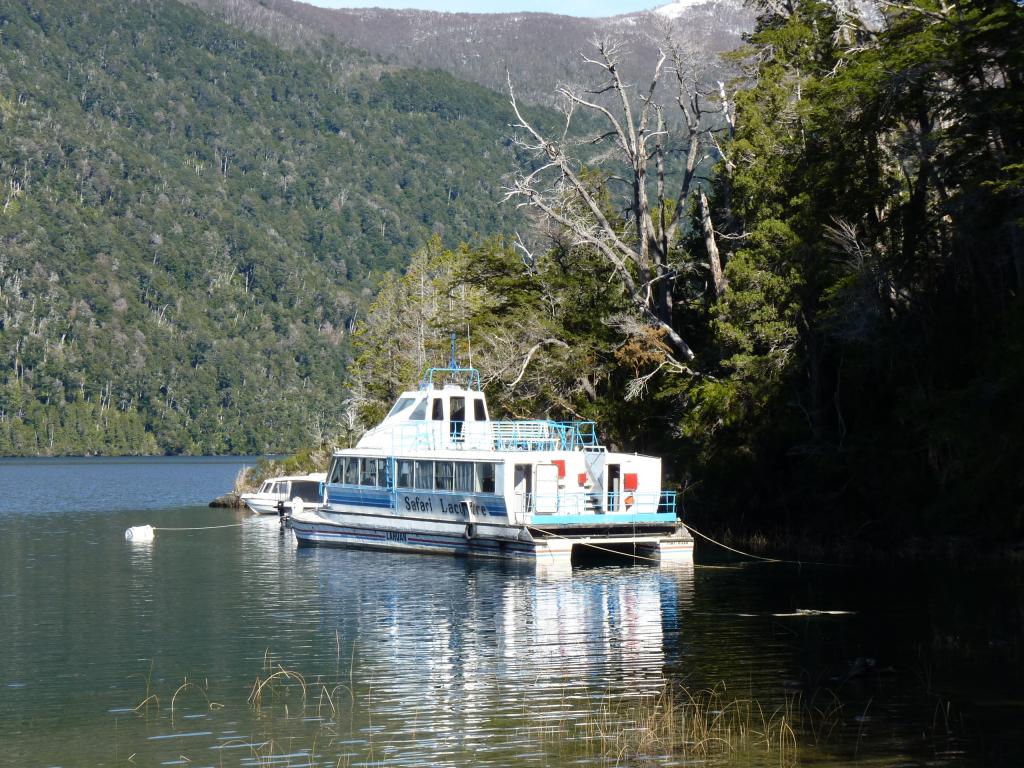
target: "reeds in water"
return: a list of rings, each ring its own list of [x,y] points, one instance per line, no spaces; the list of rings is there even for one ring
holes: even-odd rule
[[[724,686],[693,691],[666,685],[657,691],[636,696],[604,696],[580,713],[579,702],[574,702],[563,718],[551,717],[545,727],[531,731],[545,746],[565,759],[590,757],[598,764],[628,764],[638,760],[656,760],[660,758],[714,763],[741,761],[792,767],[799,762],[798,742],[794,725],[799,718],[793,698],[769,711],[753,700],[729,697]]]
[[[801,753],[825,746],[844,719],[840,702],[834,696],[824,708],[810,705],[796,692],[767,707],[752,697],[734,696],[724,684],[695,690],[666,684],[647,692],[589,692],[584,688],[562,692],[560,701],[543,687],[518,689],[523,702],[521,711],[510,719],[508,708],[485,725],[489,747],[512,756],[525,751],[545,765],[582,764],[598,767],[648,763],[692,763],[788,768],[801,764]],[[430,720],[419,722],[420,711],[411,710],[407,719],[398,723],[393,709],[382,718],[379,709],[379,692],[349,680],[345,684],[326,677],[309,677],[267,655],[242,707],[250,712],[249,734],[240,746],[251,747],[250,758],[273,765],[283,755],[299,755],[310,763],[372,762],[408,749],[418,753],[437,741]],[[172,724],[176,708],[198,704],[208,713],[223,706],[211,700],[208,687],[185,680],[169,697]],[[147,679],[145,696],[135,711],[146,715],[155,707],[158,718],[160,700]],[[510,692],[496,679],[490,688],[496,701],[505,703]],[[224,715],[235,726],[246,718],[236,709]],[[446,713],[446,729],[453,727]],[[475,726],[466,721],[467,734]]]

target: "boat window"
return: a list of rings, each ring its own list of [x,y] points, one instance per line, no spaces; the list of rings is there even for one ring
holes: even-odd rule
[[[273,483],[270,481],[266,481],[260,489],[260,493],[270,493],[272,489]]]
[[[477,491],[485,493],[496,493],[496,465],[492,463],[480,463],[476,464],[477,484]]]
[[[466,415],[466,404],[465,397],[461,396],[451,396],[449,403],[450,433],[451,438],[457,442],[461,442],[464,438],[464,427]]]
[[[486,421],[487,417],[485,407],[485,402],[483,398],[477,398],[473,400],[474,412],[474,417],[476,421]]]
[[[387,459],[376,459],[377,475],[377,485],[381,487],[388,487],[388,474]]]
[[[376,466],[376,459],[363,458],[361,461],[360,485],[369,486],[373,486],[377,485]]]
[[[461,396],[454,396],[450,398],[450,419],[453,421],[464,421],[466,417],[465,398]]]
[[[328,483],[339,483],[342,481],[343,469],[343,460],[337,457],[333,459],[328,477]]]
[[[387,419],[398,415],[412,407],[413,403],[415,402],[415,398],[411,397],[401,397],[396,403],[388,414]]]
[[[432,420],[440,421],[444,420],[443,407],[443,398],[435,398],[432,402]]]
[[[440,490],[449,491],[453,489],[453,462],[435,462],[435,489]]]
[[[429,490],[433,489],[433,461],[415,461],[415,473],[414,484],[416,488]]]
[[[472,492],[474,489],[474,464],[466,462],[457,462],[455,465],[455,491]]]
[[[284,483],[277,482],[273,485],[271,493],[275,494],[280,494],[284,492]]]
[[[424,396],[418,403],[411,413],[410,412],[409,420],[424,420],[426,415],[427,400]]]
[[[344,461],[346,461],[344,477],[344,482],[350,485],[354,485],[358,484],[359,474],[359,459],[354,457],[349,457]]]
[[[406,488],[414,487],[413,480],[413,462],[410,460],[397,460],[397,487]]]
[[[305,502],[317,503],[321,501],[319,482],[303,481],[292,483],[292,490],[291,497],[299,496]]]

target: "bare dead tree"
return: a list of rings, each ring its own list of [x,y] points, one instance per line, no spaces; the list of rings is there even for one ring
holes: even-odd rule
[[[700,88],[700,67],[670,42],[662,47],[648,88],[633,99],[634,86],[623,81],[620,72],[621,46],[606,39],[596,42],[597,58],[583,58],[601,73],[601,81],[594,89],[586,90],[564,86],[558,89],[565,102],[565,123],[560,137],[547,136],[521,113],[510,74],[508,80],[510,99],[520,133],[513,140],[534,159],[534,167],[519,171],[505,197],[540,212],[569,235],[573,245],[592,247],[611,267],[636,313],[661,341],[671,365],[681,370],[696,355],[673,326],[673,283],[680,269],[673,262],[683,216],[697,187],[697,171],[711,144],[711,114],[719,110]],[[583,111],[598,117],[603,129],[575,139],[573,117]],[[602,195],[616,183],[625,183],[621,201],[625,226],[607,208]],[[595,184],[586,169],[603,165],[613,169],[626,167],[628,174],[625,179],[610,171],[603,180],[607,185]],[[679,120],[670,125],[662,98],[667,90],[679,111]],[[715,249],[711,267],[716,291],[726,289]],[[662,79],[666,72],[674,73],[674,84],[662,85]],[[580,151],[592,151],[590,158],[580,158]],[[671,179],[678,179],[678,185],[670,189]]]

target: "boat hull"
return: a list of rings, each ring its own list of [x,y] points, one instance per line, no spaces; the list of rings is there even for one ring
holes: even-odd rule
[[[634,526],[630,529],[610,527],[600,531],[574,531],[568,528],[563,532],[533,526],[408,518],[390,515],[336,512],[321,509],[292,515],[291,530],[299,546],[318,546],[399,551],[545,563],[569,563],[576,547],[630,556],[642,561],[673,562],[692,562],[693,540],[682,525],[652,527],[647,530]]]
[[[280,503],[276,500],[248,499],[243,496],[242,499],[248,509],[253,512],[260,515],[279,515],[278,505]]]

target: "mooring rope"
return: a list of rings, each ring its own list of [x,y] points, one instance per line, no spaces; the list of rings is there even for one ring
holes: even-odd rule
[[[208,530],[224,528],[238,527],[246,524],[244,523],[238,523],[234,524],[230,524],[213,526],[195,527],[153,527],[153,531],[175,531],[173,532],[189,531]]]
[[[840,564],[823,562],[800,560],[791,560],[785,559],[764,557],[733,548],[708,536],[686,523],[681,523],[692,533],[717,546],[736,554],[764,562],[790,564],[794,564],[799,566],[808,565],[814,565],[830,567],[847,567]]]
[[[690,532],[719,547],[739,555],[764,562],[801,565],[814,565],[832,567],[846,567],[838,564],[812,561],[791,560],[776,558],[772,558],[760,556],[731,547],[708,536],[686,523],[682,523]],[[659,559],[639,555],[603,547],[589,542],[572,539],[575,543],[601,551],[654,563],[661,563]],[[572,538],[536,526],[526,525],[528,529],[534,530],[552,537],[563,539]]]

